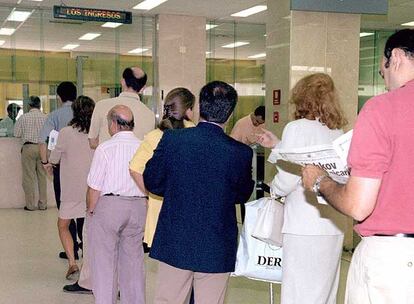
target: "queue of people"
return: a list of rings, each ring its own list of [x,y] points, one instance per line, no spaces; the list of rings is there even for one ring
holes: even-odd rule
[[[54,175],[55,194],[59,209],[58,230],[68,263],[66,278],[70,279],[80,271],[78,282],[64,287],[67,292],[93,293],[97,304],[115,304],[120,291],[121,303],[145,303],[145,275],[143,241],[151,248],[149,256],[157,261],[158,267],[154,303],[189,303],[192,289],[196,304],[224,303],[229,276],[235,267],[238,231],[235,204],[245,204],[254,188],[251,167],[253,152],[234,131],[232,138],[224,133],[224,128],[237,103],[237,92],[229,85],[220,81],[210,82],[201,89],[199,97],[200,121],[196,126],[192,121],[196,97],[186,88],[175,88],[166,96],[162,120],[155,130],[155,116],[140,100],[138,95],[145,87],[147,76],[141,68],[126,68],[121,82],[123,91],[119,97],[96,102],[85,96],[76,97],[76,87],[70,83],[62,83],[56,91],[64,106],[45,117],[39,113],[39,100],[33,97],[30,102],[31,111],[18,119],[14,133],[23,140],[22,159],[24,172],[41,180],[40,169]],[[401,30],[390,37],[386,44],[380,70],[389,92],[373,98],[363,108],[355,126],[348,162],[351,177],[345,185],[338,184],[321,168],[314,166],[298,169],[276,161],[276,149],[301,148],[330,143],[341,135],[347,123],[338,101],[338,97],[332,77],[323,73],[311,74],[298,81],[291,91],[291,101],[295,107],[294,120],[285,126],[281,139],[262,127],[258,133],[252,129],[264,121],[264,109],[259,108],[245,119],[251,125],[249,136],[254,132],[255,142],[270,150],[269,162],[276,163],[277,173],[270,184],[274,194],[285,197],[283,233],[283,271],[281,304],[336,304],[344,230],[339,223],[346,214],[358,221],[356,228],[363,238],[354,255],[349,271],[345,304],[412,303],[414,235],[412,179],[411,132],[413,128],[411,99],[414,93],[414,30]],[[41,196],[38,203],[34,202],[32,185],[23,182],[27,200],[26,210],[45,209],[46,199]],[[49,156],[45,147],[50,130],[60,131],[56,147]],[[83,264],[80,270],[76,263],[79,245],[83,250]],[[317,204],[316,193],[323,196],[332,206]],[[326,216],[326,208],[338,209],[335,215]],[[44,184],[39,180],[39,193]],[[40,150],[33,149],[37,143]]]

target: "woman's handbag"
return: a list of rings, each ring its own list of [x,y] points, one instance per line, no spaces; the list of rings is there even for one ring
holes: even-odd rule
[[[269,244],[276,246],[282,246],[282,231],[284,210],[284,206],[273,194],[272,197],[261,198],[265,201],[263,207],[258,209],[258,213],[256,223],[252,232],[252,236]]]
[[[264,198],[244,204],[246,208],[245,221],[240,235],[235,268],[235,272],[231,275],[238,276],[244,276],[252,279],[276,283],[280,283],[282,278],[282,267],[283,249],[280,247],[274,246],[252,237],[251,235],[257,219],[258,210],[264,207],[266,202],[266,198]]]

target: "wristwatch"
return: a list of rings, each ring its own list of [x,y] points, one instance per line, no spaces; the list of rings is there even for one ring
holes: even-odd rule
[[[314,184],[312,188],[312,191],[318,195],[320,195],[320,185],[323,179],[330,176],[326,175],[328,174],[325,174],[318,176],[316,179]]]

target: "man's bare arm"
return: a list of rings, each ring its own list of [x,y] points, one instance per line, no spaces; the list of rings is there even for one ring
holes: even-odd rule
[[[320,184],[320,192],[328,202],[330,204],[336,209],[342,213],[351,217],[358,221],[362,221],[371,214],[374,209],[381,184],[381,179],[377,179],[351,176],[345,185],[340,184],[329,178],[324,178]],[[306,189],[311,190],[311,191],[317,177],[327,173],[316,166],[306,166],[303,171],[303,183]]]
[[[44,163],[48,162],[47,148],[47,144],[45,143],[39,143],[39,150],[41,161]]]
[[[98,147],[99,143],[99,138],[89,138],[88,141],[89,139],[89,144],[90,148],[95,150]]]
[[[86,197],[87,212],[91,214],[92,214],[95,208],[101,192],[92,188],[88,186]]]
[[[147,191],[145,187],[143,178],[142,174],[141,174],[130,169],[130,174],[133,179],[137,185],[140,190],[144,193],[147,193]]]

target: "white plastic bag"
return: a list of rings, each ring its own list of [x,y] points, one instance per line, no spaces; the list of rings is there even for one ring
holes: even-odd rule
[[[258,210],[264,207],[267,199],[258,199],[260,200],[250,202],[245,205],[246,209],[244,224],[240,235],[240,239],[237,252],[237,257],[234,275],[237,276],[244,276],[252,279],[276,283],[280,283],[282,278],[282,248],[268,244],[251,236],[251,234],[256,222]]]
[[[283,223],[284,207],[282,203],[281,203],[273,197],[262,198],[264,201],[264,206],[258,209],[258,213],[256,223],[252,232],[252,236],[258,239],[275,246],[282,246],[282,229]]]

